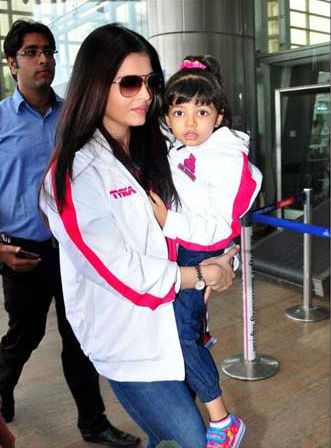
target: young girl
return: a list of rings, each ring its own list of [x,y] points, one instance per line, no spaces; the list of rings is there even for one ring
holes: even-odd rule
[[[199,265],[206,258],[219,255],[240,232],[239,218],[245,214],[251,206],[260,188],[262,176],[259,170],[247,160],[249,137],[242,132],[231,130],[231,114],[226,97],[217,61],[210,57],[192,56],[186,58],[181,65],[181,69],[170,78],[167,84],[164,97],[164,110],[166,122],[175,139],[170,147],[169,158],[173,178],[181,204],[181,211],[169,210],[155,193],[151,192],[153,210],[165,236],[175,239],[179,245],[178,262],[180,266],[192,266]],[[210,416],[210,426],[207,432],[207,447],[238,447],[245,431],[245,426],[241,419],[228,414],[222,399],[218,372],[210,353],[203,344],[204,291],[206,284],[198,266],[197,270],[201,282],[193,289],[181,291],[174,304],[175,313],[185,364],[187,382],[206,405]]]
[[[167,242],[154,216],[148,197],[149,190],[158,191],[163,200],[171,203],[176,196],[167,156],[167,147],[159,126],[158,96],[162,93],[163,85],[162,71],[156,51],[142,36],[123,27],[109,24],[94,30],[83,42],[76,57],[58,129],[56,148],[43,184],[41,195],[41,206],[47,217],[51,229],[59,243],[62,284],[67,317],[82,348],[94,364],[99,373],[107,378],[114,392],[126,410],[148,435],[148,448],[154,448],[163,440],[173,440],[182,448],[205,448],[205,427],[198,409],[184,380],[184,363],[172,303],[179,289],[192,288],[197,282],[196,269],[192,267],[179,267],[175,260],[176,248]],[[233,250],[201,267],[206,283],[219,292],[228,287],[232,282],[231,259],[237,250]]]

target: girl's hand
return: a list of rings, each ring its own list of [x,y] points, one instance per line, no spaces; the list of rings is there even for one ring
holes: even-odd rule
[[[150,195],[149,199],[152,206],[153,211],[154,215],[160,226],[162,228],[164,227],[167,217],[168,211],[166,206],[162,200],[157,194],[152,191],[149,191]]]
[[[212,257],[204,260],[200,263],[201,265],[218,264],[223,267],[227,268],[228,270],[229,266],[232,272],[232,262],[234,255],[235,255],[239,252],[240,248],[239,244],[234,246],[232,246],[230,250],[223,254],[217,257]]]
[[[207,286],[205,291],[204,298],[204,302],[206,305],[211,296],[211,293],[212,291],[210,286]]]
[[[200,264],[204,269],[202,271],[207,284],[209,288],[215,291],[220,292],[226,289],[232,285],[233,278],[235,277],[232,267],[232,260],[234,255],[239,252],[240,248],[237,244],[231,248],[228,252],[218,257],[212,257],[202,261]],[[210,291],[206,291],[205,296],[205,302],[209,299],[210,295]],[[215,270],[216,265],[219,269]]]

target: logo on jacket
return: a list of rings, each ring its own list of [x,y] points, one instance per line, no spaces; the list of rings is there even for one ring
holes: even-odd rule
[[[112,190],[108,192],[116,199],[123,198],[131,195],[137,193],[132,186],[127,186],[129,187],[124,187],[117,190]]]
[[[196,180],[195,171],[195,165],[196,159],[193,154],[190,154],[190,156],[184,160],[184,163],[180,163],[178,164],[178,168],[184,172],[192,181],[195,181]]]

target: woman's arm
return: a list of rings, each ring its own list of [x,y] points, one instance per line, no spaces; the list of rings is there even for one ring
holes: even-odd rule
[[[67,178],[67,194],[65,206],[60,214],[55,205],[49,203],[45,196],[41,196],[41,207],[47,216],[51,231],[60,244],[61,262],[61,269],[72,271],[83,280],[85,278],[103,288],[115,293],[136,305],[154,309],[163,304],[174,300],[176,295],[175,286],[179,282],[180,273],[177,263],[167,259],[167,242],[156,230],[156,224],[150,222],[150,212],[147,200],[136,193],[132,198],[128,196],[115,200],[106,190],[101,179],[100,172],[96,174],[92,167],[88,167],[71,181]],[[155,238],[159,239],[160,249],[156,248],[155,254],[145,254],[146,248],[149,244],[155,245]],[[50,176],[47,176],[46,190],[52,195],[53,189]],[[136,201],[136,206],[129,205],[131,201]],[[148,238],[154,238],[151,243]]]
[[[200,265],[201,272],[207,286],[208,286],[215,291],[220,292],[232,285],[232,282],[235,275],[232,269],[232,260],[234,255],[239,252],[239,246],[233,246],[227,253],[222,255],[219,257],[213,257],[203,261]],[[181,289],[193,288],[197,280],[196,267],[180,267],[181,277]]]

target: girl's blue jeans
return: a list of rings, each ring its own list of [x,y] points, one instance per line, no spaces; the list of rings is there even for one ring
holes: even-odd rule
[[[179,336],[185,364],[186,376],[186,381],[191,389],[196,393],[202,402],[209,402],[221,396],[222,392],[219,383],[219,373],[211,354],[207,348],[203,345],[203,321],[205,308],[204,297],[205,290],[199,291],[195,289],[185,289],[178,293],[174,302],[174,309]],[[193,266],[197,265],[204,259],[222,254],[223,250],[212,252],[207,252],[191,251],[179,245],[178,256],[178,264],[181,266]]]
[[[155,448],[162,441],[175,441],[180,448],[205,448],[206,440],[206,429],[199,411],[192,394],[184,381],[128,382],[120,382],[108,380],[116,396],[126,411],[149,437],[147,448]]]

